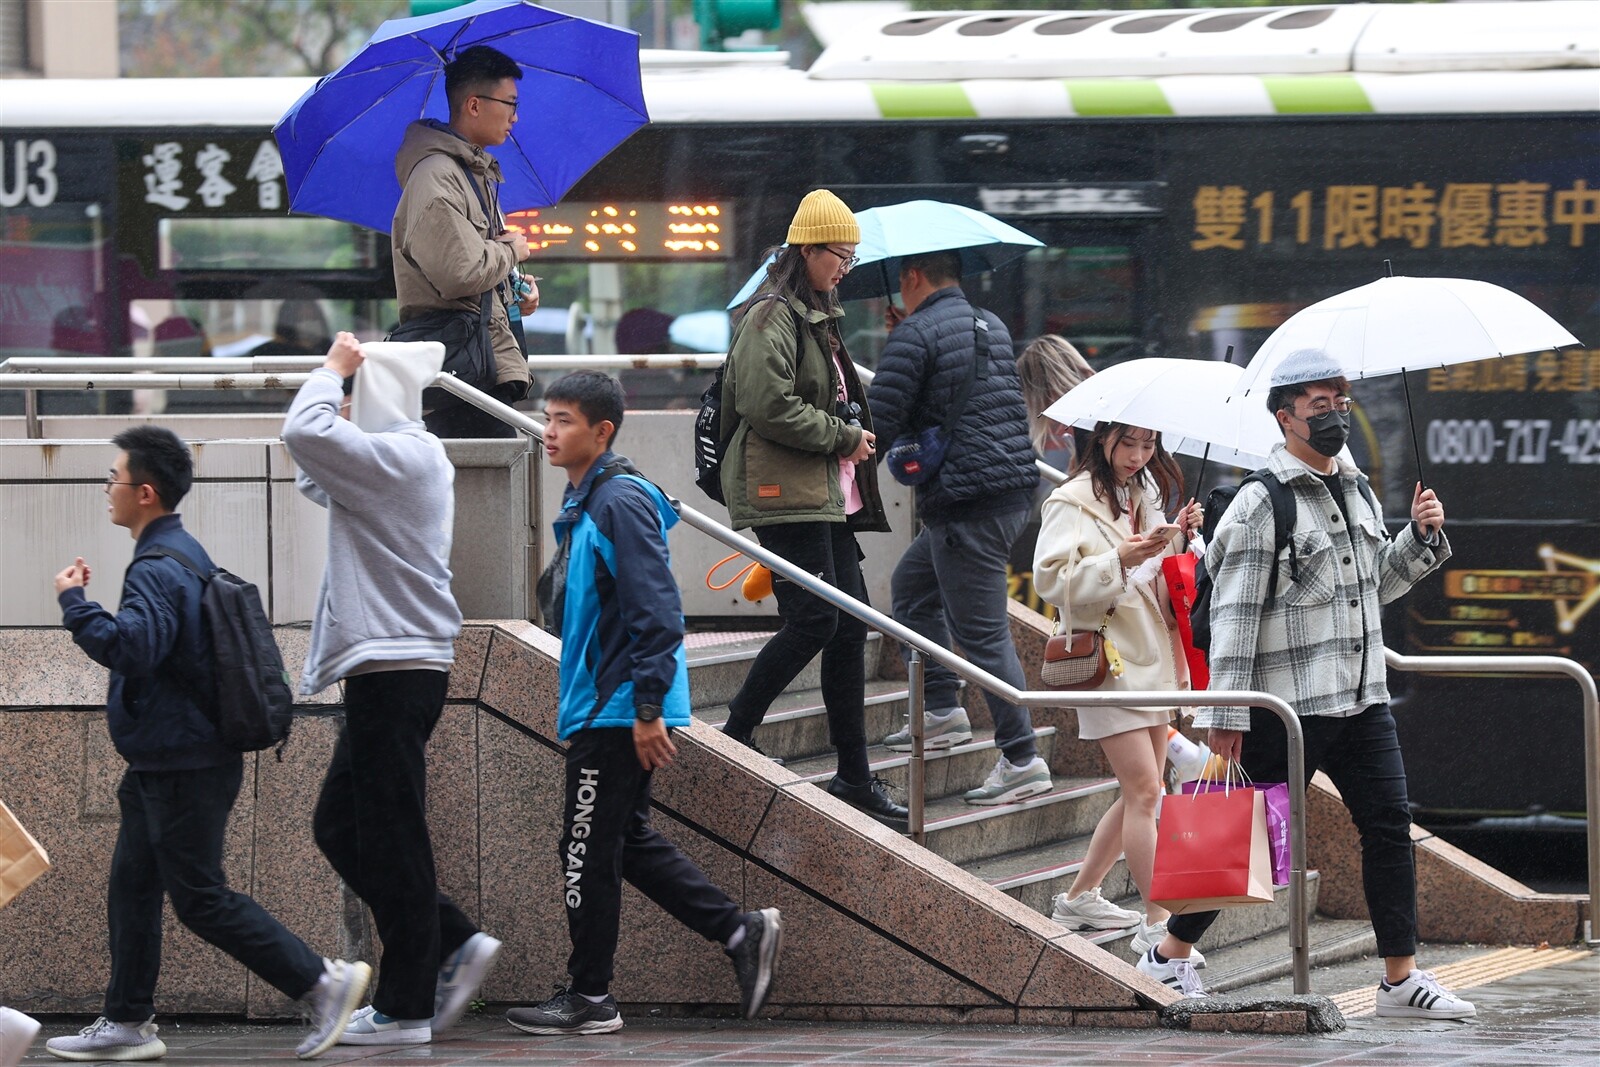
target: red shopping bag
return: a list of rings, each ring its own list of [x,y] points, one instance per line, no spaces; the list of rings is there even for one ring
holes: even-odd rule
[[[1165,797],[1161,807],[1150,899],[1173,913],[1180,914],[1269,902],[1273,900],[1264,797],[1257,789],[1235,787],[1225,792],[1206,792]]]
[[[1175,617],[1183,650],[1189,669],[1191,689],[1197,690],[1208,689],[1209,673],[1206,654],[1194,647],[1191,614],[1196,594],[1195,556],[1187,551],[1162,559],[1162,573],[1167,586]]]
[[[1291,862],[1289,839],[1289,796],[1286,782],[1263,785],[1258,783],[1253,786],[1264,798],[1272,868],[1272,879],[1275,886],[1288,886]],[[1182,793],[1225,791],[1225,784],[1213,781],[1190,781],[1182,784]]]

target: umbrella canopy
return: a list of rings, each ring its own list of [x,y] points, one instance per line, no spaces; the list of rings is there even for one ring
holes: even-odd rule
[[[1390,277],[1329,297],[1295,314],[1274,331],[1247,366],[1237,389],[1241,395],[1269,389],[1276,369],[1290,353],[1308,349],[1320,349],[1342,369],[1346,378],[1356,379],[1550,349],[1579,343],[1576,338],[1546,313],[1516,293],[1489,283],[1469,279],[1405,277]]]
[[[858,263],[839,286],[838,293],[841,301],[888,295],[899,290],[900,260],[905,257],[935,251],[959,252],[963,277],[990,271],[1026,253],[1029,249],[1043,247],[1043,243],[1010,225],[974,208],[930,200],[919,200],[854,212],[862,234],[856,253]],[[737,307],[753,294],[765,278],[770,256],[744,285],[727,307]]]
[[[490,150],[505,172],[500,205],[507,212],[554,205],[582,175],[648,119],[642,91],[638,34],[514,0],[478,0],[434,14],[385,22],[355,56],[306,92],[274,126],[294,211],[334,218],[388,233],[402,191],[393,164],[408,124],[423,117],[448,121],[443,68],[461,49],[486,44],[510,56],[521,69],[519,117],[506,144]]]
[[[1274,446],[1283,440],[1276,421],[1261,402],[1233,395],[1243,370],[1236,365],[1205,360],[1150,357],[1132,360],[1108,368],[1090,376],[1048,407],[1043,415],[1063,424],[1092,430],[1098,422],[1115,422],[1160,431],[1167,451],[1210,459],[1240,467],[1261,467]]]

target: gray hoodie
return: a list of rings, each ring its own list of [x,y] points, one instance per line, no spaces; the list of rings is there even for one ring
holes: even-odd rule
[[[328,556],[300,692],[311,695],[347,675],[385,669],[430,668],[448,671],[463,618],[452,595],[449,562],[453,528],[453,469],[440,442],[412,416],[374,433],[338,416],[343,397],[341,379],[331,370],[317,369],[299,391],[286,418],[282,439],[301,471],[296,483],[303,493],[329,510]],[[370,362],[358,374],[358,387],[403,388],[397,380],[367,373]],[[369,411],[411,411],[418,403],[413,395],[367,406]]]

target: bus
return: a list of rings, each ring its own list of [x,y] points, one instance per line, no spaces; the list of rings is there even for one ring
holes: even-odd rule
[[[1589,345],[1600,345],[1600,25],[1588,0],[1531,0],[1527,3],[1342,5],[1106,12],[901,12],[863,20],[802,71],[780,54],[643,53],[650,122],[593,169],[560,205],[513,217],[532,240],[546,308],[525,325],[531,352],[717,352],[727,339],[726,301],[783,234],[796,202],[811,188],[829,187],[856,209],[925,197],[976,206],[1038,237],[1046,247],[966,283],[972,297],[1004,319],[1018,345],[1047,332],[1067,336],[1098,365],[1150,355],[1244,359],[1294,310],[1385,274],[1482,278],[1526,295]],[[309,79],[0,81],[0,356],[316,352],[335,327],[379,337],[395,318],[386,235],[329,220],[291,216],[271,128]],[[1514,356],[1410,376],[1424,469],[1414,463],[1397,378],[1359,382],[1356,454],[1399,523],[1419,476],[1446,502],[1454,557],[1388,619],[1390,647],[1409,653],[1560,654],[1594,666],[1600,651],[1600,346]],[[1392,675],[1419,819],[1425,826],[1503,818],[1565,829],[1584,809],[1582,726],[1567,682]],[[624,376],[635,406],[690,407],[708,376],[637,371]],[[851,355],[871,367],[882,344],[882,301],[853,302],[845,321]],[[1031,538],[1017,547],[1017,595],[1028,602]],[[53,394],[42,410],[81,410],[93,397]],[[168,403],[218,403],[208,394],[176,394]],[[16,392],[0,392],[0,413],[20,411]]]

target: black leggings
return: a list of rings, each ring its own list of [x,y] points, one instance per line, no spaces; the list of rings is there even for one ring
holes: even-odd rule
[[[862,785],[870,779],[864,723],[865,651],[867,628],[863,622],[775,574],[774,591],[783,626],[757,656],[742,687],[730,702],[730,715],[724,730],[731,736],[748,739],[773,702],[816,655],[821,652],[821,687],[832,741],[837,750],[837,772],[846,783]],[[806,522],[758,527],[756,532],[762,546],[863,603],[869,601],[860,565],[862,556],[853,531],[846,522]]]

